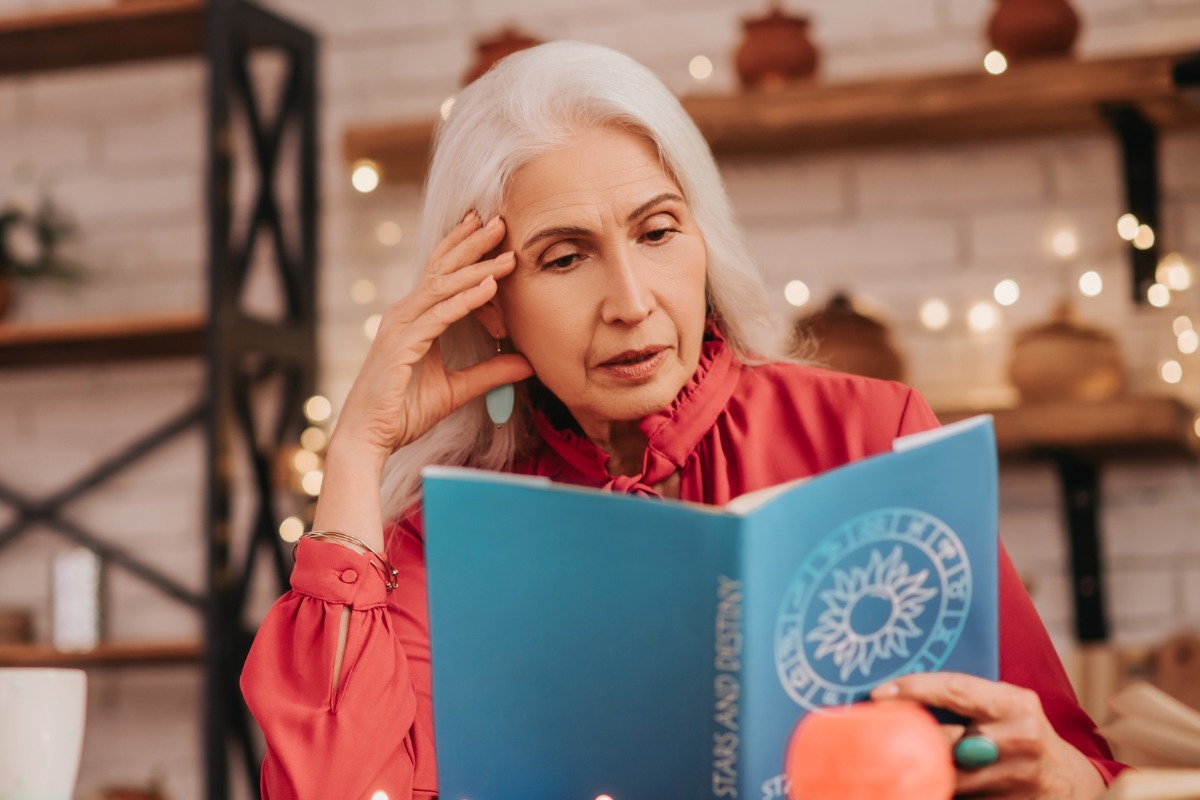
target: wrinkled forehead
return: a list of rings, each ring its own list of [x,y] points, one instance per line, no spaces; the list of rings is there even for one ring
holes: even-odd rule
[[[546,216],[597,215],[609,213],[622,218],[650,197],[667,192],[682,195],[681,187],[664,163],[654,142],[645,135],[627,129],[612,127],[581,132],[560,145],[532,157],[515,170],[506,184],[500,212],[511,225],[537,221],[546,222]]]

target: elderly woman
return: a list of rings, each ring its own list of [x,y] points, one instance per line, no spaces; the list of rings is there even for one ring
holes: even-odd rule
[[[780,358],[761,279],[750,261],[708,147],[675,98],[649,71],[613,50],[556,42],[514,55],[462,92],[437,141],[426,189],[420,252],[424,267],[412,292],[389,307],[345,404],[330,444],[314,528],[329,532],[300,541],[291,591],[276,603],[261,628],[242,677],[244,693],[267,738],[261,785],[269,798],[403,798],[436,796],[419,468],[436,463],[540,475],[573,484],[713,504],[889,449],[894,437],[938,425],[924,399],[902,385],[829,372]],[[1091,798],[1120,768],[1077,704],[1053,648],[1008,558],[1001,556],[1001,683],[947,673],[909,675],[875,690],[955,711],[996,744],[999,758],[958,771],[958,792],[1022,798]]]

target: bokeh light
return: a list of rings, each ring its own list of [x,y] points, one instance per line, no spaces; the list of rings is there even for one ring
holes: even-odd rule
[[[811,297],[811,293],[809,288],[803,281],[797,280],[792,280],[785,285],[784,295],[787,302],[794,307],[800,307],[808,303]]]
[[[928,329],[936,331],[944,329],[950,321],[950,309],[946,302],[938,298],[933,298],[926,301],[921,305],[919,314],[922,325]]]

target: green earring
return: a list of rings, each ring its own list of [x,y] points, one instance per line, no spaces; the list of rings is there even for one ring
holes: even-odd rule
[[[512,384],[504,384],[488,391],[485,398],[488,416],[498,429],[508,422],[513,412],[515,403],[515,390]],[[497,354],[501,353],[500,338],[496,336]]]

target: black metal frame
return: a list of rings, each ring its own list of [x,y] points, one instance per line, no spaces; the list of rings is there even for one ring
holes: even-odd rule
[[[212,402],[209,415],[207,527],[209,534],[206,640],[205,768],[208,800],[228,798],[231,750],[240,755],[251,796],[257,796],[260,758],[237,681],[254,634],[244,619],[245,605],[261,552],[266,551],[281,591],[286,586],[289,572],[278,533],[272,474],[275,455],[286,443],[295,441],[303,424],[302,402],[315,388],[317,201],[316,38],[309,32],[247,0],[210,0],[207,11],[208,99],[208,163],[209,274],[208,387]],[[283,320],[267,321],[253,317],[242,308],[241,301],[259,233],[269,234],[285,307]],[[234,559],[229,471],[238,434],[247,448],[258,504],[239,559]],[[236,167],[232,133],[239,120],[248,129],[258,189],[252,209],[244,219],[236,219],[231,184]],[[263,99],[250,76],[251,53],[268,49],[285,55],[287,70],[274,118],[265,118]],[[296,237],[289,241],[274,178],[281,165],[283,138],[292,129],[298,134],[294,165],[298,178],[292,209],[297,223]],[[264,445],[252,411],[255,390],[269,377],[282,377],[275,420]]]

